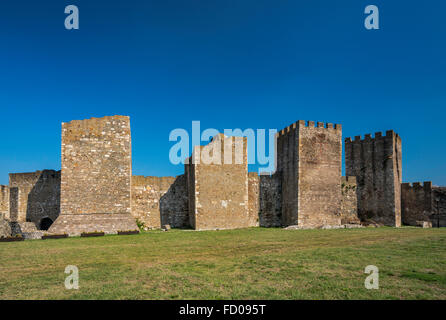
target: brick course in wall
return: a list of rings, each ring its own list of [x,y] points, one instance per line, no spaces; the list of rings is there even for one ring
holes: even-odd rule
[[[131,144],[130,119],[126,116],[111,116],[100,118],[93,118],[86,120],[76,120],[62,124],[62,154],[61,197],[61,215],[49,230],[54,233],[65,232],[72,234],[78,234],[82,232],[101,231],[108,233],[113,233],[120,230],[137,229],[136,223],[131,215]]]
[[[320,122],[307,122],[301,120],[278,132],[277,138],[277,147],[278,171],[282,177],[282,226],[296,225],[306,228],[314,228],[324,226],[333,226],[340,225],[341,197],[342,141],[342,125],[325,124]]]
[[[401,226],[401,193],[402,171],[402,160],[401,139],[398,134],[390,130],[384,136],[379,132],[375,134],[375,138],[372,138],[370,134],[366,134],[363,141],[360,136],[356,136],[354,140],[350,138],[345,139],[345,157],[346,175],[351,176],[355,176],[357,180],[358,204],[358,212],[359,216],[362,221],[371,221],[385,225],[398,227]]]

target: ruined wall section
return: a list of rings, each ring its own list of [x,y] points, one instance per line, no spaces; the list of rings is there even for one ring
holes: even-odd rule
[[[360,136],[356,136],[353,142],[351,138],[345,139],[345,153],[346,175],[351,176],[356,176],[357,180],[358,204],[358,213],[361,220],[366,221],[370,220],[379,223],[390,226],[401,227],[401,192],[402,170],[402,160],[401,139],[398,134],[390,130],[384,136],[378,131],[373,139],[370,134],[366,134],[362,141]]]
[[[62,164],[61,187],[61,215],[50,229],[50,232],[59,233],[64,232],[75,235],[85,232],[102,231],[106,233],[114,233],[120,230],[133,230],[137,228],[135,220],[131,215],[131,144],[130,119],[126,116],[108,116],[101,118],[93,118],[86,120],[76,120],[62,124]]]
[[[254,225],[249,213],[247,154],[247,139],[240,137],[229,137],[219,134],[206,146],[196,146],[190,159],[191,163],[187,166],[189,183],[195,185],[188,188],[192,211],[189,212],[192,226],[196,230],[228,229],[249,227]],[[209,155],[214,159],[220,159],[218,164],[203,160],[205,155]],[[231,158],[232,163],[228,164],[225,158]]]
[[[325,124],[321,122],[307,122],[301,120],[278,132],[277,147],[278,171],[282,177],[282,225],[286,226],[291,225],[313,228],[325,225],[340,225],[341,199],[342,142],[342,125]]]
[[[9,185],[11,190],[10,195],[10,203],[11,209],[10,220],[16,222],[33,222],[39,230],[43,218],[50,219],[52,223],[56,220],[60,212],[60,194],[61,172],[52,170],[44,170],[28,173],[13,173],[9,175]]]
[[[0,185],[0,215],[4,215],[2,216],[6,219],[9,219],[9,186]]]
[[[132,176],[132,214],[135,218],[144,223],[147,228],[159,228],[165,225],[169,225],[175,228],[187,228],[189,225],[187,188],[185,175],[181,175],[177,177],[154,177]]]
[[[280,227],[282,224],[282,196],[281,177],[278,173],[271,175],[260,175],[259,202],[260,200],[259,219],[259,225],[262,227]]]
[[[360,224],[360,221],[358,217],[357,206],[357,188],[356,177],[342,177],[341,184],[341,191],[342,195],[341,202],[341,224]]]

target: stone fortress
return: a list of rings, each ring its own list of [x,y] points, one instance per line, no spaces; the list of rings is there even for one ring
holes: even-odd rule
[[[62,124],[62,171],[46,170],[29,173],[13,173],[9,175],[9,186],[0,186],[0,236],[21,235],[27,238],[39,238],[44,233],[78,235],[84,232],[102,231],[108,234],[139,229],[137,223],[149,229],[174,227],[201,230],[229,229],[250,227],[329,228],[358,227],[366,225],[399,227],[403,224],[414,226],[446,226],[446,188],[432,186],[431,182],[407,184],[402,182],[402,144],[400,136],[391,130],[384,135],[378,133],[372,138],[370,134],[345,139],[345,157],[346,177],[342,177],[342,125],[300,120],[277,133],[276,138],[277,171],[271,175],[259,175],[255,172],[248,172],[247,153],[247,139],[243,137],[229,137],[219,133],[207,146],[196,146],[184,167],[184,174],[176,177],[154,177],[132,176],[130,117],[111,116],[85,120],[77,120]],[[220,161],[210,163],[199,160],[204,153]],[[230,157],[231,163],[221,160]]]

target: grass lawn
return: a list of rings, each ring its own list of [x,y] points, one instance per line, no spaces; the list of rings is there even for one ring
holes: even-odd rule
[[[375,228],[328,230],[292,230],[253,228],[240,230],[197,232],[173,230],[167,232],[151,231],[137,235],[119,236],[114,235],[96,238],[73,238],[53,240],[33,240],[0,244],[0,299],[446,299],[446,229],[396,228]],[[364,289],[364,270],[367,265],[376,265],[379,269],[379,290]],[[76,265],[79,269],[79,290],[66,290],[64,284],[66,275],[64,271],[67,265]]]

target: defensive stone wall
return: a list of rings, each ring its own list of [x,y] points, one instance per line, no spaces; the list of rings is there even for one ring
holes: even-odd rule
[[[37,229],[46,229],[58,218],[60,211],[60,171],[47,170],[28,173],[13,173],[9,175],[10,201],[11,211],[9,217],[11,221],[18,222],[33,222]]]
[[[345,139],[345,154],[346,176],[355,176],[357,180],[358,204],[358,212],[359,216],[362,221],[372,221],[386,225],[398,227],[401,226],[401,193],[402,171],[402,161],[401,138],[394,131],[389,130],[384,137],[380,131],[376,133],[373,139],[369,133],[365,135],[364,139],[357,135],[353,141],[350,137]]]
[[[241,228],[254,226],[255,223],[249,213],[247,155],[247,137],[229,137],[219,134],[206,146],[195,146],[192,155],[188,160],[189,164],[186,165],[190,209],[189,214],[192,227],[197,230],[224,229]]]
[[[147,228],[159,228],[165,225],[169,225],[175,228],[186,228],[189,226],[188,207],[188,199],[186,181],[186,175],[181,175],[177,177],[154,177],[132,176],[132,214],[135,218],[144,223]]]
[[[342,131],[341,125],[328,123],[317,122],[316,127],[313,121],[306,122],[301,120],[278,132],[277,138],[277,147],[278,171],[282,177],[282,226],[298,225],[305,228],[313,228],[328,225],[332,226],[340,225],[341,199]]]
[[[424,184],[417,182],[412,184],[408,183],[403,183],[401,186],[401,194],[402,216],[402,223],[406,225],[416,226],[419,225],[419,221],[431,221],[431,216],[433,213],[432,184],[431,182],[424,182]]]
[[[259,219],[259,223],[261,227],[280,227],[282,223],[282,197],[281,178],[280,174],[277,173],[272,175],[260,175],[260,181],[259,196],[260,202]]]
[[[131,215],[131,144],[130,119],[126,116],[110,116],[101,118],[93,118],[86,120],[76,120],[62,124],[62,164],[61,187],[61,215],[50,229],[53,233],[64,232],[71,234],[78,234],[82,232],[102,231],[108,233],[114,233],[120,230],[137,229],[135,220]]]

